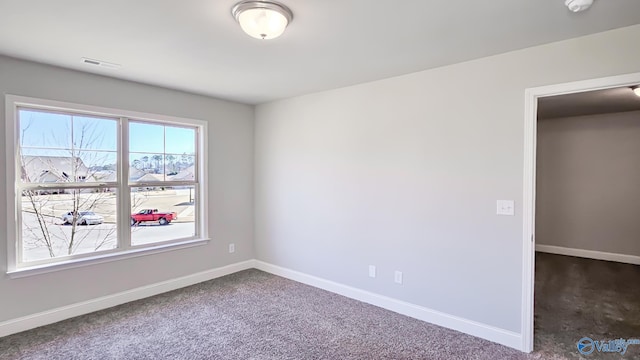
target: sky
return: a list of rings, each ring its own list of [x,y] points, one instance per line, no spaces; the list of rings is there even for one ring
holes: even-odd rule
[[[54,113],[24,109],[19,110],[19,137],[23,155],[52,156],[71,156],[71,148],[76,149],[76,156],[80,156],[87,166],[115,164],[116,154],[117,130],[118,120],[114,119],[82,116]],[[129,142],[130,160],[139,159],[145,156],[151,157],[156,154],[171,154],[180,159],[182,154],[195,155],[195,129],[129,121]]]

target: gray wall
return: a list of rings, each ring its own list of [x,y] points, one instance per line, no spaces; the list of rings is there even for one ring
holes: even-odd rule
[[[5,111],[4,93],[152,113],[205,120],[209,122],[209,172],[208,176],[210,211],[208,222],[213,240],[206,246],[186,249],[23,278],[12,279],[0,274],[0,322],[82,301],[87,300],[253,258],[253,138],[254,118],[253,107],[180,92],[32,63],[0,56],[0,93],[3,97],[0,103],[0,115],[4,121]],[[6,231],[0,231],[0,272],[5,275],[7,267],[6,251],[7,245]],[[6,202],[6,191],[0,191],[0,229],[7,229]],[[6,163],[5,145],[0,146],[0,169],[5,169]],[[228,255],[227,246],[228,242],[236,242],[236,252]],[[6,179],[3,175],[0,179],[0,189],[8,186]],[[0,138],[4,140],[5,128],[4,124],[0,128]]]
[[[640,111],[632,112],[543,120],[538,123],[536,226],[536,240],[538,244],[640,256],[640,134]]]
[[[370,83],[263,104],[256,108],[255,161],[255,228],[256,256],[259,260],[507,330],[521,333],[523,148],[524,92],[526,88],[640,71],[639,25]],[[513,199],[516,203],[516,216],[496,216],[496,199]],[[404,285],[393,283],[393,270],[404,271]],[[367,277],[367,265],[378,265],[378,278]]]

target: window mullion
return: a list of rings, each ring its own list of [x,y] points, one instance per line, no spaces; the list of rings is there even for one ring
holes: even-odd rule
[[[119,185],[113,182],[101,183],[77,183],[65,182],[63,183],[20,183],[16,184],[16,188],[18,192],[29,190],[70,189],[96,189],[115,188]]]
[[[78,164],[76,160],[75,138],[74,129],[75,128],[74,123],[74,116],[72,113],[70,116],[70,132],[71,136],[70,141],[71,141],[70,145],[71,151],[71,161],[72,165],[71,166],[72,174],[71,174],[73,182],[78,182],[78,178],[77,171]]]
[[[126,250],[131,249],[131,233],[129,223],[131,208],[131,188],[128,183],[129,181],[129,131],[128,118],[122,117],[119,124],[118,149],[118,191],[119,195],[118,200],[118,214],[117,218],[118,228],[118,248]]]
[[[14,237],[19,241],[16,241],[13,251],[15,254],[15,263],[20,265],[23,261],[23,239],[21,233],[22,226],[23,220],[21,215],[23,210],[22,197],[22,190],[18,190],[17,186],[13,188],[16,189],[16,224],[14,228],[16,232]],[[11,239],[6,239],[9,241]]]

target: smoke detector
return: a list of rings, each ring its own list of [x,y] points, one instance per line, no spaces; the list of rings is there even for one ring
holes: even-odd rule
[[[565,5],[568,7],[570,11],[575,12],[579,12],[587,10],[593,4],[593,0],[565,0]]]

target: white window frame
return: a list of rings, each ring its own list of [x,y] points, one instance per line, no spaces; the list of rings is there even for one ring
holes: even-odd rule
[[[7,192],[7,274],[12,277],[19,277],[139,256],[206,244],[209,240],[207,221],[208,212],[207,151],[207,138],[208,130],[206,121],[87,105],[6,94],[5,99],[6,110],[6,170]],[[22,262],[21,250],[21,206],[18,195],[21,187],[20,171],[18,163],[18,135],[17,117],[20,108],[111,118],[118,120],[117,163],[117,181],[112,183],[96,184],[89,184],[85,187],[108,187],[117,189],[117,245],[115,249],[89,253],[57,257],[41,261]],[[171,126],[192,127],[196,129],[196,156],[195,179],[196,189],[194,197],[196,201],[195,218],[195,236],[143,245],[131,246],[131,230],[129,224],[131,213],[130,188],[151,185],[159,186],[155,183],[129,183],[129,170],[128,127],[129,121]],[[194,182],[164,181],[163,186],[194,185]],[[64,185],[56,184],[43,186],[59,188],[67,187],[80,188],[82,184]]]

